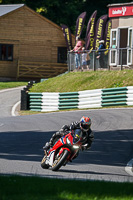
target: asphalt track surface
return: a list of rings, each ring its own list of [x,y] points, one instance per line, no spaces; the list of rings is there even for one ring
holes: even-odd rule
[[[93,110],[81,111],[59,112],[43,114],[39,114],[30,116],[18,116],[14,117],[10,116],[4,116],[0,115],[0,174],[7,174],[30,175],[45,177],[91,180],[100,180],[124,182],[133,182],[133,176],[128,174],[125,170],[125,165],[133,158],[133,108],[128,109],[107,109]],[[83,115],[92,117],[92,130],[94,131],[95,139],[90,150],[79,153],[81,154],[71,163],[69,163],[56,172],[52,172],[51,170],[45,170],[41,168],[40,163],[43,156],[43,146],[50,138],[52,134],[56,131],[64,124],[69,124],[73,121],[79,120]]]

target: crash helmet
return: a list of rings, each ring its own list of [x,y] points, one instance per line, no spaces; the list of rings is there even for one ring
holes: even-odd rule
[[[86,131],[88,131],[90,129],[91,123],[91,119],[89,117],[85,117],[83,116],[80,120],[80,126],[81,130]]]

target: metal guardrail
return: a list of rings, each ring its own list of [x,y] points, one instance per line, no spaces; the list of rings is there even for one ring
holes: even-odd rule
[[[104,89],[88,90],[76,92],[58,93],[32,93],[28,93],[29,97],[29,109],[33,111],[40,111],[42,112],[53,111],[78,108],[76,109],[93,108],[97,108],[109,106],[117,106],[126,105],[130,106],[133,105],[133,86],[127,86],[129,87],[111,88]]]
[[[77,53],[72,52],[68,52],[68,59],[67,57],[68,65],[68,70],[71,71],[86,70],[86,69],[95,71],[98,70],[110,70],[110,66],[119,66],[120,70],[124,69],[122,68],[129,65],[127,59],[129,59],[130,63],[130,65],[132,65],[131,60],[132,60],[131,58],[132,54],[131,53],[132,49],[130,48],[116,48],[118,49],[112,48],[113,49],[109,48],[111,49],[104,49],[100,50],[102,56],[99,57],[101,58],[97,58],[97,57],[99,54],[100,53],[96,50],[89,51],[85,51],[85,53],[88,53],[90,58],[89,64],[83,65],[84,57],[85,59],[84,52],[82,51],[80,51],[78,55],[80,62],[80,68],[78,69],[76,65]],[[115,62],[113,65],[112,62]],[[128,57],[127,55],[128,53]],[[110,61],[111,60],[113,61]]]
[[[119,87],[121,88],[117,88],[103,89],[102,92],[103,92],[102,95],[102,107],[107,106],[120,105],[118,106],[123,105],[128,105],[126,104],[127,102],[127,91],[128,91],[127,87]]]

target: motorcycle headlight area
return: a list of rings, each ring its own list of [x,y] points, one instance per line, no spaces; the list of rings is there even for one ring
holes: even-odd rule
[[[79,149],[79,146],[75,145],[73,145],[74,150],[75,149]]]
[[[71,145],[71,143],[69,139],[67,138],[66,137],[66,141],[68,145]]]

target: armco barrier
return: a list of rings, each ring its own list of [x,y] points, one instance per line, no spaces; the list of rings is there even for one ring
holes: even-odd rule
[[[88,108],[98,108],[108,106],[112,106],[129,105],[127,106],[133,105],[133,86],[127,86],[129,87],[110,88],[104,89],[88,90],[76,92],[56,93],[57,92],[50,93],[52,92],[36,93],[29,93],[29,106],[30,110],[35,111],[43,111],[41,112],[53,111],[69,109],[77,108],[81,109]]]
[[[103,89],[102,92],[103,92],[102,95],[102,106],[110,106],[119,105],[117,106],[124,105],[128,105],[126,104],[127,100],[126,101],[127,97],[127,89],[128,91],[127,87],[120,87],[118,88],[111,88]]]
[[[29,106],[30,110],[37,111],[42,111],[42,106],[41,108],[42,100],[42,93],[28,93],[29,95]]]
[[[101,107],[101,102],[102,100],[101,96],[102,98],[102,90],[100,89],[95,89],[97,90],[92,90],[80,91],[79,94],[79,102],[78,107],[79,109],[86,108],[94,108]]]
[[[59,110],[65,109],[69,109],[78,108],[78,102],[79,96],[78,92],[68,92],[64,93],[59,93],[59,102],[58,107],[59,105]]]

